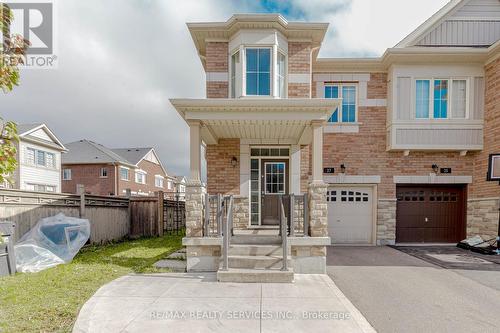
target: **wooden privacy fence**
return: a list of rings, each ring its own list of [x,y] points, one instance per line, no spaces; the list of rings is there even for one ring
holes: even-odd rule
[[[164,193],[159,191],[156,197],[131,197],[129,209],[131,218],[130,235],[131,237],[162,235],[165,233],[179,233],[185,226],[185,202],[177,200],[164,199]]]
[[[14,222],[16,226],[15,237],[15,242],[36,224],[40,219],[62,213],[67,216],[85,218],[89,220],[91,225],[90,243],[98,243],[119,240],[128,236],[138,237],[163,235],[164,232],[178,232],[185,227],[185,206],[183,201],[164,200],[162,191],[156,197],[132,197],[98,196],[84,194],[84,189],[80,188],[80,194],[43,193],[27,191],[0,189],[0,221],[7,221]]]

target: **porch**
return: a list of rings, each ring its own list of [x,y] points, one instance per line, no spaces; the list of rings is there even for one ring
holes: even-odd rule
[[[201,100],[170,100],[190,127],[190,176],[186,189],[186,237],[183,242],[187,247],[188,271],[227,271],[233,269],[258,269],[267,273],[272,270],[294,271],[298,273],[325,273],[326,245],[330,244],[327,227],[326,185],[323,181],[323,126],[339,103],[338,99],[205,99]],[[206,160],[206,185],[202,181],[202,158]],[[265,253],[265,245],[271,253],[261,256],[253,253]],[[247,246],[243,249],[236,250],[235,244]],[[241,258],[231,259],[233,253]],[[225,201],[224,210],[219,204]],[[210,216],[217,211],[215,219]],[[214,210],[215,200],[219,202]]]

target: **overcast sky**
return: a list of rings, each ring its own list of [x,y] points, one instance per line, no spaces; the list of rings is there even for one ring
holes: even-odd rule
[[[64,143],[86,138],[110,147],[155,147],[168,171],[174,174],[188,174],[188,127],[168,102],[168,98],[205,98],[205,74],[185,24],[188,21],[226,21],[233,13],[280,12],[289,20],[321,21],[331,23],[319,57],[380,56],[385,49],[394,45],[445,4],[448,0],[292,0],[285,1],[225,0],[58,0],[57,24],[58,28],[57,40],[59,65],[57,70],[22,70],[21,85],[6,95],[0,92],[0,116],[21,123],[45,122]]]

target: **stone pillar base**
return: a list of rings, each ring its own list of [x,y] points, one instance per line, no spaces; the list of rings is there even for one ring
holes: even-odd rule
[[[330,245],[331,240],[330,237],[289,237],[288,239],[291,249],[292,262],[294,273],[301,274],[326,274],[326,260],[327,250],[326,245]]]
[[[396,237],[396,217],[397,199],[379,199],[377,205],[377,212],[376,245],[394,245]]]
[[[203,204],[205,189],[200,181],[188,181],[186,185],[186,199],[185,203],[186,225],[186,237],[203,237]]]
[[[481,236],[485,240],[494,238],[498,236],[499,207],[499,202],[500,198],[470,198],[467,203],[467,237],[472,237],[477,235]]]
[[[315,237],[323,237],[328,236],[328,217],[326,195],[328,185],[323,182],[314,182],[309,185],[308,191],[309,203],[309,218],[310,236]]]
[[[182,241],[183,245],[186,246],[187,268],[187,272],[214,272],[218,271],[221,258],[221,252],[222,238],[207,238],[185,237]]]

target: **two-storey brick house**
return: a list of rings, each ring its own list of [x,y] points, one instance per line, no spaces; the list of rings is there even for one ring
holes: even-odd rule
[[[174,177],[167,174],[165,169],[153,148],[127,148],[111,149],[97,143],[87,140],[82,140],[66,144],[68,152],[63,158],[62,175],[62,188],[65,193],[76,193],[78,185],[83,185],[86,193],[97,195],[116,195],[123,196],[127,195],[127,190],[131,191],[131,195],[141,195],[150,196],[159,191],[168,192],[175,192]]]
[[[187,24],[206,73],[207,99],[172,99],[171,102],[190,127],[190,176],[187,188],[187,207],[196,207],[200,176],[200,144],[206,144],[207,180],[206,191],[211,194],[234,194],[235,200],[236,228],[256,229],[276,224],[276,210],[263,199],[275,194],[310,193],[311,236],[328,237],[337,244],[451,243],[473,235],[491,238],[497,234],[500,191],[498,183],[486,182],[488,154],[500,152],[500,80],[500,2],[486,0],[453,0],[397,45],[377,58],[318,58],[318,52],[328,27],[325,23],[288,22],[280,15],[235,15],[225,22]],[[197,237],[201,233],[197,217],[188,217],[188,236]],[[319,266],[324,258],[324,248],[318,247],[315,255]]]

